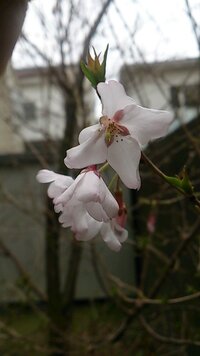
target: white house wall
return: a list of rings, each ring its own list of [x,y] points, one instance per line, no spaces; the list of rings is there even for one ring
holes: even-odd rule
[[[14,86],[14,80],[13,82],[12,72],[10,67],[8,67],[6,72],[4,76],[0,78],[0,154],[19,153],[23,151],[23,142],[17,133],[15,127],[12,122],[12,115],[10,98],[10,94],[9,87],[10,85]]]
[[[172,68],[166,63],[165,65],[164,62],[161,69],[158,64],[157,68],[155,64],[152,66],[140,65],[140,67],[134,66],[128,66],[128,72],[124,68],[121,73],[121,79],[127,89],[129,95],[133,97],[137,103],[150,108],[169,110],[173,109],[172,108],[170,103],[171,99],[170,88],[173,86],[181,86],[184,84],[188,85],[193,84],[197,84],[199,81],[199,69],[197,63],[191,64],[190,62],[186,63],[184,67],[180,65],[180,67],[176,66]],[[189,117],[195,116],[195,110],[187,108],[186,113]]]
[[[31,120],[30,118],[26,117],[22,118],[18,122],[20,127],[20,131],[22,136],[25,141],[30,141],[46,139],[48,138],[57,139],[61,138],[63,135],[65,119],[64,114],[64,107],[62,94],[57,87],[53,84],[48,82],[48,78],[38,76],[36,77],[30,77],[18,80],[18,84],[22,94],[21,98],[22,102],[34,102],[36,109],[36,118]]]

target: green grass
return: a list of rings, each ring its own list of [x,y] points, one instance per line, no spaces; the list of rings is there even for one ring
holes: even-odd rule
[[[38,309],[38,312],[18,306],[7,308],[1,313],[1,321],[5,323],[7,327],[12,333],[13,329],[18,334],[22,336],[17,339],[5,334],[5,337],[0,337],[0,355],[32,356],[39,355],[48,355],[48,351],[34,350],[35,344],[48,349],[48,323],[43,316],[45,310]],[[71,355],[88,355],[88,346],[95,340],[100,340],[113,331],[116,326],[119,325],[123,314],[116,310],[114,306],[109,303],[96,303],[92,302],[88,304],[78,305],[74,306],[73,318],[71,326],[67,332],[68,339],[70,340],[71,350]],[[119,345],[115,346],[108,346],[95,353],[95,355],[107,355],[111,348],[113,354],[117,356],[121,354],[123,345],[119,348]]]
[[[0,320],[6,324],[11,331],[15,331],[22,336],[15,338],[8,336],[2,337],[3,333],[0,330],[0,356],[36,356],[49,355],[48,348],[48,322],[43,316],[45,309],[35,308],[35,311],[19,306],[15,307],[6,308],[1,313]],[[114,305],[108,302],[92,302],[88,304],[77,304],[74,306],[73,319],[69,328],[66,332],[67,337],[70,344],[70,352],[66,352],[66,355],[70,355],[85,356],[89,354],[88,347],[96,341],[103,341],[109,335],[113,333],[120,324],[123,319],[123,313],[118,310]],[[120,356],[124,354],[127,356],[156,356],[155,348],[150,343],[147,335],[144,342],[144,336],[137,324],[136,326],[129,328],[124,339],[116,344],[106,344],[97,350],[91,355],[100,356]]]
[[[34,356],[39,355],[37,350],[34,351],[33,345],[37,344],[46,345],[47,343],[47,322],[39,315],[25,308],[21,307],[14,307],[9,308],[5,308],[2,314],[0,320],[6,325],[6,329],[2,328],[1,327],[0,349],[0,355],[11,356],[11,355],[16,356]],[[16,333],[16,336],[12,337],[9,332]]]

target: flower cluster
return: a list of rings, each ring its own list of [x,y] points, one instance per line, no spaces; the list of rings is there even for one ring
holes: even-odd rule
[[[79,145],[68,150],[64,162],[68,168],[83,169],[74,181],[70,176],[65,176],[46,170],[40,170],[37,176],[38,181],[42,183],[50,183],[48,190],[48,194],[53,200],[55,211],[61,213],[59,219],[63,227],[70,227],[77,239],[86,241],[91,239],[99,233],[110,248],[116,251],[120,250],[122,244],[127,238],[128,234],[124,227],[126,219],[126,209],[120,191],[117,190],[115,198],[111,193],[104,182],[96,166],[106,162],[114,169],[121,180],[127,188],[140,189],[140,184],[139,165],[142,146],[146,145],[150,140],[158,138],[165,135],[172,120],[172,115],[166,111],[152,110],[138,106],[133,99],[126,95],[124,88],[119,82],[112,80],[107,82],[100,82],[97,86],[97,90],[102,102],[102,115],[98,123],[82,130],[79,136]]]
[[[95,167],[89,167],[80,173],[75,180],[68,176],[61,175],[48,170],[40,170],[37,175],[37,180],[41,183],[50,183],[48,190],[49,197],[53,199],[54,207],[55,211],[60,214],[59,220],[63,227],[70,227],[77,240],[87,241],[91,239],[99,233],[111,249],[118,251],[121,247],[121,243],[127,239],[128,233],[118,222],[117,216],[118,218],[119,205],[112,195]]]

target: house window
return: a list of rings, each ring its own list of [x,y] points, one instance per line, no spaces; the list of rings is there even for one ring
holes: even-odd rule
[[[194,107],[192,108],[197,107],[199,106],[200,98],[200,85],[198,84],[191,84],[193,85],[177,86],[172,86],[171,89],[171,102],[173,107],[176,108],[180,108],[181,106]]]
[[[24,114],[25,120],[32,120],[36,119],[36,107],[35,103],[31,102],[24,102],[23,105]]]

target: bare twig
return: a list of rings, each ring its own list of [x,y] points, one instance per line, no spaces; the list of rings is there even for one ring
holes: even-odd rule
[[[185,2],[188,14],[189,17],[191,22],[194,34],[196,38],[197,43],[199,51],[200,51],[200,37],[198,33],[198,28],[199,30],[198,24],[197,24],[195,19],[192,13],[190,5],[188,0],[185,0]]]
[[[151,327],[149,323],[147,323],[147,322],[143,316],[140,316],[139,319],[142,325],[145,329],[152,337],[161,342],[169,344],[180,345],[189,345],[200,346],[200,341],[196,341],[189,339],[177,339],[170,337],[168,337],[161,335]]]
[[[17,257],[5,244],[1,239],[0,241],[0,248],[5,254],[5,255],[9,257],[14,264],[20,274],[24,279],[24,280],[30,287],[35,293],[39,298],[41,300],[46,301],[47,299],[47,297],[45,293],[41,291],[38,287],[32,280],[30,276],[22,265],[18,258]]]

